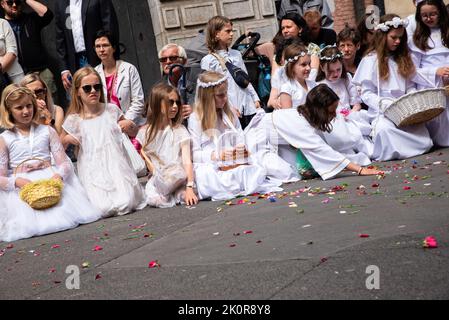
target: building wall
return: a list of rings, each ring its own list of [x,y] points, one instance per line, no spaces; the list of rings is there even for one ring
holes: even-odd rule
[[[415,8],[412,2],[412,0],[403,0],[399,1],[395,0],[385,0],[386,12],[389,13],[395,13],[401,16],[401,17],[405,17],[415,12]],[[444,0],[445,4],[449,4],[449,0]]]
[[[261,42],[270,41],[277,31],[278,27],[276,17],[276,12],[274,0],[164,0],[148,0],[158,49],[169,42],[173,42],[183,45],[196,35],[199,30],[203,29],[210,18],[216,15],[223,15],[228,17],[233,21],[235,30],[235,38],[248,31],[255,31],[261,33]]]

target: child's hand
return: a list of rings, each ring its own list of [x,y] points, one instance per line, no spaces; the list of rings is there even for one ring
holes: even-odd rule
[[[54,174],[51,179],[56,180],[63,181],[63,178],[58,174]]]
[[[63,145],[66,146],[70,145],[71,144],[77,146],[79,146],[81,142],[74,137],[70,135],[66,135],[62,140]]]
[[[385,172],[375,169],[371,169],[363,167],[360,173],[361,176],[378,175],[383,175],[384,173]]]
[[[185,119],[189,118],[189,117],[192,113],[193,112],[193,108],[189,105],[183,105],[182,108],[182,118]]]
[[[133,121],[126,119],[119,121],[118,123],[123,133],[128,134],[126,135],[134,137],[136,136],[138,132],[138,128],[134,123]]]
[[[361,104],[355,104],[352,109],[352,111],[357,112],[361,111],[362,109],[362,108]]]
[[[255,104],[255,106],[257,109],[261,108],[261,102],[260,101],[256,101]]]
[[[20,189],[21,189],[25,186],[30,183],[32,183],[32,181],[28,179],[22,178],[17,178],[15,181],[15,186]]]
[[[184,196],[184,200],[187,206],[190,206],[195,205],[198,203],[198,199],[193,189],[194,188],[186,188],[185,194]]]
[[[235,149],[229,149],[222,151],[220,155],[220,159],[218,160],[224,161],[228,161],[233,160],[234,150]]]

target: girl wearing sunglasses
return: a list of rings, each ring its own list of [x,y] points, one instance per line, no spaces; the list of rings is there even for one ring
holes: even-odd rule
[[[161,83],[152,88],[148,102],[147,125],[141,128],[137,136],[138,141],[143,145],[142,151],[146,157],[152,174],[145,188],[147,203],[151,206],[162,208],[172,207],[177,204],[184,203],[189,206],[199,203],[194,188],[195,186],[190,144],[190,134],[182,124],[182,107],[179,94],[175,88],[165,83]]]
[[[64,120],[64,112],[62,108],[54,104],[51,94],[46,83],[41,78],[38,73],[32,73],[25,76],[20,83],[20,85],[24,86],[31,90],[34,94],[36,98],[38,106],[39,118],[39,124],[50,125],[56,130],[58,134],[62,134],[62,124]]]
[[[71,94],[71,102],[68,113],[63,125],[62,141],[65,146],[72,144],[80,147],[77,165],[79,177],[88,194],[89,198],[102,212],[103,217],[127,214],[135,210],[143,209],[146,205],[142,188],[128,158],[123,142],[123,137],[120,122],[125,119],[122,111],[114,105],[105,103],[102,83],[99,75],[92,67],[86,67],[77,71],[74,76]]]

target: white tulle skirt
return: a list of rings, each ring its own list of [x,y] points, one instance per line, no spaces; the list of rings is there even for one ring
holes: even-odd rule
[[[9,242],[18,240],[57,232],[77,227],[80,224],[85,224],[93,222],[101,218],[101,211],[90,203],[85,192],[76,176],[72,175],[67,181],[64,181],[64,187],[61,201],[54,207],[44,210],[34,210],[26,203],[19,198],[19,190],[11,191],[0,191],[0,241],[4,241]],[[47,169],[18,174],[17,177],[21,177],[33,181],[51,178],[54,174],[50,168]]]
[[[267,175],[266,170],[259,166],[253,165],[242,165],[229,171],[220,171],[212,163],[200,163],[195,165],[195,173],[198,195],[200,200],[210,198],[214,201],[227,200],[239,196],[244,196],[256,193],[265,193],[282,191],[283,189],[279,187],[280,182],[276,180],[271,181],[266,178]]]

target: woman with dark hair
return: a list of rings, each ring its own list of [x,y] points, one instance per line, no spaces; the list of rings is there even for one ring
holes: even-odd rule
[[[139,73],[135,66],[125,61],[119,60],[119,51],[118,44],[114,42],[114,38],[110,32],[101,30],[96,34],[95,43],[95,50],[102,63],[94,68],[100,75],[103,85],[103,89],[107,102],[115,105],[122,110],[125,115],[125,121],[120,122],[120,126],[123,132],[129,135],[138,127],[144,125],[146,121],[143,116],[144,112],[144,95],[140,78]]]
[[[390,106],[393,101],[408,93],[416,91],[416,87],[412,80],[415,76],[416,70],[407,45],[407,36],[405,28],[409,20],[403,20],[395,14],[389,14],[382,17],[376,28],[375,38],[368,51],[367,55],[363,58],[353,80],[354,85],[361,87],[361,96],[363,101],[368,107],[366,120],[373,125],[373,132],[374,152],[372,158],[379,161],[387,161],[397,159],[404,159],[420,155],[430,150],[433,144],[428,131],[424,124],[399,128],[384,115],[384,111]]]
[[[304,103],[296,108],[278,110],[266,115],[262,124],[269,134],[270,143],[278,146],[279,155],[286,161],[300,170],[297,160],[304,155],[316,172],[325,180],[332,178],[345,169],[355,172],[361,175],[370,175],[379,174],[379,171],[362,167],[358,163],[360,159],[367,158],[367,155],[361,154],[356,151],[357,147],[352,139],[341,136],[339,140],[331,133],[333,129],[332,123],[337,116],[336,112],[339,102],[339,98],[334,91],[324,84],[320,84],[309,91]]]
[[[415,19],[417,24],[416,30],[412,37],[409,37],[409,44],[414,62],[417,67],[418,76],[414,79],[418,84],[418,89],[422,89],[438,87],[449,85],[449,16],[442,0],[426,0],[418,2]],[[443,147],[449,146],[449,114],[446,109],[442,114],[433,120],[427,123],[427,127],[433,140],[434,144]]]

